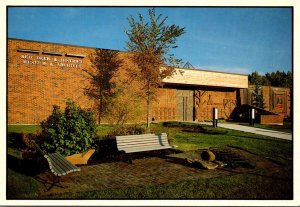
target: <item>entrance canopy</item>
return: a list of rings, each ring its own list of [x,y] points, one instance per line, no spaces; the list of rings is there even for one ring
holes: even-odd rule
[[[205,86],[219,87],[240,88],[248,88],[248,75],[221,72],[211,71],[196,69],[176,68],[175,72],[172,77],[165,78],[163,81],[164,83],[175,84]]]

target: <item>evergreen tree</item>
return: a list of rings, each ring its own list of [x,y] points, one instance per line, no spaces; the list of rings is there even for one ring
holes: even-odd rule
[[[249,83],[255,86],[254,90],[252,92],[252,97],[251,104],[255,106],[260,108],[264,108],[264,100],[262,91],[262,87],[264,82],[264,79],[262,75],[261,75],[256,71],[249,75]]]
[[[293,72],[289,71],[286,73],[283,71],[278,71],[278,70],[275,72],[267,73],[265,74],[265,78],[270,82],[272,86],[279,87],[292,87],[292,73]]]

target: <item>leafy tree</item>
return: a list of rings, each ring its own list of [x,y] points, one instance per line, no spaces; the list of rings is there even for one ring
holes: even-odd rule
[[[162,18],[161,14],[157,16],[154,9],[149,9],[148,13],[149,15],[149,21],[145,22],[144,18],[140,13],[138,20],[134,19],[132,15],[127,19],[131,28],[125,31],[129,39],[127,46],[128,51],[133,52],[132,59],[137,65],[140,71],[137,75],[142,83],[146,98],[147,106],[147,128],[149,128],[150,114],[150,109],[151,101],[156,97],[156,90],[161,84],[163,79],[173,74],[175,65],[180,63],[180,59],[175,59],[169,50],[177,47],[176,42],[178,37],[185,33],[185,28],[181,28],[173,24],[170,26],[165,24],[168,17]],[[169,65],[162,68],[163,65]]]
[[[65,156],[85,151],[91,148],[96,131],[96,123],[94,119],[93,115],[91,111],[82,109],[69,99],[66,103],[66,107],[64,111],[61,111],[59,106],[53,106],[53,110],[51,115],[45,120],[41,122],[42,132],[43,136],[45,139],[43,143],[42,142],[42,147],[49,152],[58,152]]]
[[[84,70],[89,74],[90,78],[90,83],[91,81],[90,87],[85,89],[85,93],[91,98],[95,100],[98,113],[98,122],[100,125],[101,117],[106,115],[107,113],[113,98],[116,94],[115,83],[113,79],[118,71],[122,64],[122,60],[118,58],[119,51],[100,49],[96,49],[94,54],[91,58],[92,65],[94,70],[92,71]]]
[[[106,120],[112,124],[122,125],[127,122],[136,123],[140,121],[140,117],[145,113],[143,113],[141,95],[140,85],[136,82],[134,82],[134,77],[131,76],[131,69],[127,62],[125,70],[119,71],[124,73],[119,74],[120,77],[115,81],[116,87],[116,94],[113,100],[113,105],[109,109],[109,115]]]

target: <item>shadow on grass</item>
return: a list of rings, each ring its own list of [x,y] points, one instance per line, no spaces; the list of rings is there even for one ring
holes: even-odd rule
[[[214,129],[206,129],[202,126],[198,124],[189,123],[177,122],[164,122],[163,125],[165,127],[176,129],[177,129],[183,132],[198,133],[204,134],[217,135],[221,135],[228,134],[228,131],[221,131]]]
[[[48,165],[46,159],[45,159],[42,157],[37,158],[33,159],[21,159],[11,155],[7,155],[7,168],[9,168],[19,173],[30,176],[34,176],[47,170]]]
[[[11,148],[20,149],[25,148],[25,146],[23,142],[22,141],[22,134],[20,133],[12,132],[8,132],[7,137],[7,147]]]
[[[220,131],[208,130],[204,130],[206,131],[202,132],[202,134],[217,135],[227,135],[228,133],[228,131]]]
[[[26,149],[26,147],[22,140],[22,133],[13,132],[9,132],[7,135],[7,147],[10,149],[16,150],[16,151],[20,152],[20,156],[16,154],[12,154],[8,153],[7,156],[7,168],[9,168],[16,172],[26,175],[31,176],[33,176],[46,170],[48,166],[46,159],[38,154],[33,152],[31,153],[32,157],[28,158],[23,158],[22,153],[22,151]]]

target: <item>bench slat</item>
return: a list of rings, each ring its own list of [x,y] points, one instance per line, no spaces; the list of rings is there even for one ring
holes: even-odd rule
[[[138,152],[149,151],[160,150],[173,148],[169,146],[165,146],[163,147],[156,147],[154,148],[150,147],[146,147],[140,148],[142,147],[136,148],[127,148],[123,149],[124,152],[129,153]]]
[[[145,143],[151,142],[149,143],[153,142],[151,143],[167,144],[169,145],[169,142],[166,140],[151,139],[148,139],[144,140],[129,140],[118,142],[116,143],[119,144],[123,144],[123,143],[125,144],[130,143],[128,144],[133,143],[142,143],[140,144]]]
[[[58,160],[63,169],[67,170],[74,171],[77,169],[79,169],[78,167],[74,165],[69,161],[62,156],[62,155],[58,153],[54,153],[53,156],[54,159],[57,159],[57,162]]]
[[[136,144],[132,145],[125,145],[118,147],[120,151],[121,150],[122,150],[126,148],[133,148],[146,147],[150,147],[154,148],[157,147],[155,148],[166,147],[170,147],[170,145],[166,145],[150,144],[145,144],[141,145]]]
[[[131,146],[122,148],[122,150],[136,149],[140,149],[138,148],[143,149],[147,148],[151,149],[149,148],[154,149],[169,148],[172,146],[162,146],[148,145],[148,146],[146,145],[144,146]]]
[[[138,138],[136,139],[141,138],[147,138],[152,137],[159,138],[157,137],[162,138],[167,138],[167,135],[165,134],[144,134],[142,135],[133,135],[119,136],[115,136],[120,140],[125,139]]]
[[[64,172],[53,160],[52,158],[47,155],[45,155],[45,157],[47,160],[49,164],[49,167],[52,173],[57,176],[62,176]]]
[[[163,136],[161,137],[157,135],[151,134],[147,135],[149,136],[141,136],[143,137],[137,136],[133,136],[131,135],[127,137],[128,136],[119,136],[115,137],[117,138],[117,143],[130,142],[146,142],[150,141],[163,142],[167,142],[168,144],[168,140],[167,136]]]
[[[146,134],[142,134],[128,135],[118,135],[118,137],[128,137],[133,136],[131,137],[137,136],[135,137],[139,136],[143,136],[146,137],[154,135],[155,136],[168,135],[165,133],[155,133],[157,134],[152,133],[148,133]]]
[[[50,153],[52,154],[45,155],[49,163],[50,168],[52,172],[53,173],[58,176],[66,175],[67,174],[71,172],[77,171],[81,171],[79,170],[81,169],[71,163],[67,160],[61,155],[58,153]]]
[[[125,145],[129,144],[129,145],[134,143],[138,144],[151,143],[156,143],[162,145],[169,145],[168,141],[164,140],[159,140],[150,139],[146,140],[131,140],[119,142],[118,145]]]
[[[69,173],[67,169],[66,170],[62,164],[61,164],[59,160],[55,159],[55,153],[51,153],[53,154],[49,154],[47,155],[51,158],[51,162],[54,168],[57,169],[59,173],[58,172],[58,176],[67,175],[65,174]]]
[[[137,139],[150,138],[154,138],[167,139],[167,136],[166,135],[162,136],[150,135],[152,136],[133,136],[129,135],[131,136],[126,137],[128,136],[117,136],[119,140],[128,139]]]
[[[161,133],[163,134],[143,134],[135,135],[131,135],[117,136],[119,138],[123,138],[138,137],[166,137],[167,136],[166,133]]]
[[[138,140],[163,140],[168,141],[168,140],[167,136],[148,136],[138,137],[140,136],[130,137],[131,136],[127,137],[117,137],[119,136],[116,137],[118,142],[129,141],[129,140],[133,141]]]

